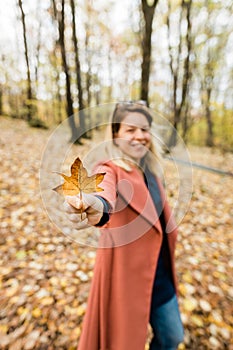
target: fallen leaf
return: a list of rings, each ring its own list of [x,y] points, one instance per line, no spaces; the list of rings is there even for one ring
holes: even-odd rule
[[[33,331],[27,336],[26,341],[24,345],[24,349],[26,350],[30,350],[35,348],[35,345],[37,341],[38,340],[40,335],[40,331],[39,330],[35,330]]]
[[[38,195],[39,183],[39,171],[43,149],[51,132],[29,129],[25,121],[12,119],[1,116],[0,121],[1,135],[0,160],[1,164],[0,185],[2,205],[0,211],[0,254],[1,258],[0,271],[0,350],[26,350],[25,346],[34,350],[75,350],[78,346],[90,288],[96,254],[96,249],[90,245],[75,244],[50,224],[46,213],[41,206]],[[179,276],[179,303],[185,331],[184,344],[179,345],[179,350],[224,349],[233,350],[232,338],[233,324],[232,301],[233,297],[232,274],[233,263],[232,249],[233,199],[232,192],[233,178],[224,177],[193,168],[193,194],[189,208],[179,227],[180,231],[177,248],[177,264]],[[221,153],[214,149],[189,146],[189,150],[193,161],[233,171],[233,153]],[[68,156],[70,165],[78,152],[81,159],[95,146],[96,140],[102,142],[103,135],[100,129],[95,135],[95,139],[86,142],[81,146],[74,146]],[[179,194],[179,187],[174,187],[176,173],[170,170],[169,162],[166,180],[167,189]],[[51,159],[57,158],[57,148],[51,151]],[[52,188],[51,179],[47,178],[46,188]],[[176,197],[170,197],[169,202],[176,201]],[[58,170],[53,162],[51,170]],[[92,236],[92,227],[86,234]],[[39,331],[29,336],[34,331]]]
[[[21,350],[22,348],[23,341],[22,339],[18,339],[12,343],[9,347],[9,350]]]
[[[191,315],[191,320],[194,325],[198,327],[202,327],[204,326],[204,322],[202,318],[199,316],[195,315]]]
[[[36,307],[32,312],[32,316],[36,318],[39,318],[42,314],[42,310],[40,308]]]
[[[0,334],[6,334],[7,333],[9,328],[8,325],[3,325],[5,324],[1,325],[0,326]]]
[[[209,339],[209,342],[212,347],[212,348],[216,348],[219,349],[221,345],[221,344],[215,337],[211,336]]]
[[[184,299],[183,304],[184,308],[187,312],[191,312],[197,308],[198,304],[198,301],[197,303],[196,299],[189,297],[191,298],[188,298]]]
[[[201,308],[204,312],[210,312],[212,308],[211,309],[211,305],[205,300],[201,299],[199,300],[199,304]]]
[[[73,196],[80,193],[80,198],[82,198],[82,192],[86,193],[90,193],[102,191],[104,190],[98,186],[102,181],[104,177],[105,173],[98,173],[93,175],[89,177],[87,171],[84,167],[80,158],[77,158],[71,166],[71,177],[61,173],[57,173],[64,178],[65,182],[61,185],[60,185],[53,189],[55,191],[63,195]]]
[[[45,297],[41,299],[40,302],[43,306],[45,306],[50,305],[54,303],[54,299],[51,297]]]

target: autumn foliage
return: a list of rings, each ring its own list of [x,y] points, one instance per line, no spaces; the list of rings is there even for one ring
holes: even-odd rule
[[[41,202],[39,186],[39,175],[40,162],[43,146],[47,141],[50,133],[46,130],[29,130],[25,122],[21,121],[16,122],[1,117],[0,122],[1,136],[0,160],[1,164],[0,187],[1,194],[0,227],[0,349],[7,350],[23,349],[28,350],[75,350],[79,340],[90,284],[92,278],[96,252],[95,248],[80,245],[58,231],[49,220]],[[179,349],[201,350],[233,349],[232,337],[233,317],[232,302],[233,298],[232,275],[233,262],[232,257],[232,248],[233,200],[232,195],[233,179],[193,168],[193,194],[189,209],[179,228],[180,233],[177,248],[177,264],[179,283],[179,300],[182,318],[185,329],[185,341]],[[223,154],[209,149],[190,148],[192,160],[204,164],[221,168],[233,172],[233,157],[231,153]],[[74,156],[83,157],[90,147],[87,140],[85,145],[74,148]],[[172,187],[169,191],[172,200]]]

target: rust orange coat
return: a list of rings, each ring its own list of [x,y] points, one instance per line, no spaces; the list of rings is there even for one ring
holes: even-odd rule
[[[110,202],[113,208],[110,220],[101,230],[101,236],[97,253],[94,273],[80,340],[78,350],[144,350],[146,341],[150,310],[151,297],[154,278],[162,240],[162,232],[153,201],[143,179],[143,175],[138,168],[132,168],[132,171],[128,172],[112,163],[112,161],[98,166],[97,171],[106,172],[105,178],[101,185],[105,190],[100,195]],[[167,226],[169,248],[171,259],[171,267],[176,291],[177,287],[174,260],[174,253],[177,234],[177,230],[161,183],[157,179],[164,205],[164,215]]]

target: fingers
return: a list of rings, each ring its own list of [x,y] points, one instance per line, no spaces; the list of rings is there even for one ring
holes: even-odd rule
[[[74,225],[75,223],[75,228],[80,229],[87,227],[88,225],[87,213],[80,209],[76,209],[75,207],[71,205],[67,202],[67,201],[63,203],[64,209],[66,213],[68,216],[69,221],[71,221]],[[79,206],[79,202],[77,201],[76,203],[78,207]],[[74,203],[74,202],[75,201],[71,202]]]
[[[70,205],[66,200],[63,204],[64,210],[67,214],[77,213],[81,213],[81,209],[76,209],[74,206]]]
[[[85,210],[84,206],[84,202],[77,196],[66,196],[66,202],[77,211],[78,210],[84,209]]]
[[[93,195],[89,194],[83,194],[82,200],[80,200],[79,196],[67,196],[64,205],[64,210],[68,215],[68,219],[74,224],[76,229],[80,229],[95,225],[99,222],[102,216],[103,212],[103,204],[100,199]]]
[[[79,230],[82,229],[86,228],[90,226],[88,222],[88,220],[86,217],[84,220],[75,224],[75,229]]]
[[[84,212],[82,213],[74,213],[69,215],[69,220],[74,223],[78,223],[83,221],[87,218],[87,214]]]

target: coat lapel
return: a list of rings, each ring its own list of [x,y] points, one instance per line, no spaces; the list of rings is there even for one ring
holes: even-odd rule
[[[119,168],[118,174],[118,178],[117,189],[120,196],[123,197],[127,204],[129,205],[137,212],[147,221],[151,224],[162,234],[162,231],[160,223],[157,212],[154,205],[153,199],[152,199],[144,180],[143,175],[137,168],[133,168],[131,172],[127,172]]]

